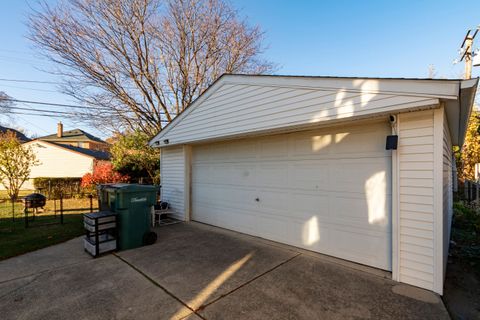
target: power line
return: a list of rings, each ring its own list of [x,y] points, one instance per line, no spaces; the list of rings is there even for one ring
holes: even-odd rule
[[[11,82],[18,82],[33,83],[50,84],[61,84],[60,82],[46,81],[34,80],[16,79],[0,78],[0,81]]]
[[[15,86],[2,84],[0,87],[4,87],[11,88],[27,90],[32,91],[47,92],[58,93],[58,91],[45,89],[31,88],[27,87]]]
[[[9,98],[2,99],[6,101],[7,101],[23,103],[30,104],[34,104],[50,106],[55,106],[71,108],[82,109],[90,110],[92,109],[96,110],[109,111],[112,109],[106,107],[84,106],[65,104],[54,103],[39,101],[24,100]],[[170,113],[172,112],[168,113],[173,116],[177,114],[175,113]],[[161,111],[163,112],[158,112],[161,114],[165,114],[165,112]]]
[[[16,79],[0,78],[0,81],[13,82],[22,82],[29,83],[48,84],[55,84],[60,85],[65,83],[60,82],[50,81],[30,80],[20,79]],[[169,90],[167,90],[164,88],[161,90],[165,93],[169,93],[173,94],[174,92],[175,91]],[[137,88],[130,86],[125,86],[125,88],[129,89],[133,89],[137,90]]]
[[[41,116],[54,118],[58,118],[58,115],[52,114],[35,114],[23,112],[14,111],[9,113],[15,115],[19,115],[36,116]]]
[[[61,114],[75,115],[79,115],[83,113],[81,113],[69,112],[53,110],[39,109],[26,108],[18,107],[8,107],[8,109],[21,110],[31,111],[38,112],[49,112]],[[86,115],[88,114],[84,113],[82,114]]]
[[[19,114],[35,116],[37,115],[41,116],[45,116],[58,117],[63,115],[67,117],[78,116],[90,116],[92,115],[87,113],[81,112],[73,112],[61,111],[53,110],[41,109],[37,109],[18,107],[10,107],[7,109],[13,109],[14,111],[8,113],[15,114]],[[168,120],[164,119],[159,120],[162,122],[168,122]],[[30,111],[30,113],[26,113],[23,111]],[[22,110],[20,111],[15,111],[17,110]]]
[[[24,118],[22,120],[31,125],[44,132],[48,134],[50,133],[46,130],[38,126]]]
[[[23,100],[10,98],[7,98],[3,100],[5,100],[22,103],[32,104],[45,105],[74,108],[85,109],[93,109],[104,110],[107,108],[101,107],[89,107],[76,105],[66,104],[53,103],[40,101]]]

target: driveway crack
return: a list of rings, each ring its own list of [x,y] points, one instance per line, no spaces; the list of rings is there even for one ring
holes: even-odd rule
[[[251,279],[237,287],[228,292],[205,304],[196,309],[195,311],[200,311],[204,309],[210,305],[231,294],[236,291],[246,286],[254,281],[271,272],[291,261],[301,255],[303,253],[298,253],[292,257],[288,259],[260,274]]]
[[[37,274],[31,277],[34,277],[26,283],[18,287],[11,290],[0,296],[0,300],[7,296],[12,294],[26,287],[38,279],[42,274],[43,273]]]
[[[199,314],[186,303],[176,296],[171,292],[167,289],[161,285],[141,270],[128,261],[117,254],[113,252],[113,255],[137,272],[157,287],[164,291],[167,294],[180,303],[186,308],[203,320],[207,320],[204,317]],[[188,315],[184,317],[184,318],[189,316]]]

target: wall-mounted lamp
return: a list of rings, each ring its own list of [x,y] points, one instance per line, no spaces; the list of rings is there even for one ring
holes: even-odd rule
[[[388,135],[386,139],[386,150],[397,150],[398,140],[398,135]]]
[[[386,150],[395,150],[397,149],[398,141],[398,135],[388,135],[386,139]],[[397,119],[396,115],[390,115],[388,119],[394,133],[396,133],[396,125]]]
[[[165,143],[163,144],[168,145],[169,143],[169,139],[166,139],[162,141]]]

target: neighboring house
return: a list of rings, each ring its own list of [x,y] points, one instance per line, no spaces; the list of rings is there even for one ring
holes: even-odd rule
[[[109,160],[110,156],[107,152],[100,151],[59,144],[54,142],[44,141],[36,139],[26,143],[23,145],[31,147],[36,155],[39,165],[31,168],[30,178],[21,188],[25,190],[34,190],[33,178],[40,177],[81,177],[87,173],[91,173],[96,162],[98,161]]]
[[[169,202],[181,220],[193,220],[292,245],[389,271],[393,280],[410,284],[442,294],[448,252],[452,214],[452,177],[453,165],[452,145],[462,145],[477,86],[478,80],[448,80],[224,75],[151,141],[151,145],[161,147],[162,200]],[[398,150],[386,150],[387,135],[398,135]]]
[[[11,128],[0,126],[0,133],[4,133],[8,131],[12,131],[16,136],[19,141],[23,143],[32,140],[27,137],[21,132],[17,130]]]
[[[57,143],[57,144],[68,145],[81,148],[101,151],[108,152],[109,150],[109,144],[106,142],[80,129],[76,129],[67,131],[63,131],[63,125],[60,121],[57,126],[57,133],[37,138],[40,140]]]

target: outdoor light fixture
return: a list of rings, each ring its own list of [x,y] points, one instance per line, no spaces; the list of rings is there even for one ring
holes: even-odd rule
[[[398,141],[398,135],[388,135],[386,141],[386,150],[395,150],[397,149]]]
[[[168,145],[169,144],[169,140],[168,139],[164,139],[166,140],[163,140],[164,144]]]
[[[398,141],[398,135],[394,134],[396,135],[388,135],[386,139],[386,150],[395,150],[397,149]],[[388,118],[388,120],[392,128],[393,133],[396,133],[396,126],[397,119],[396,115],[390,115]]]

